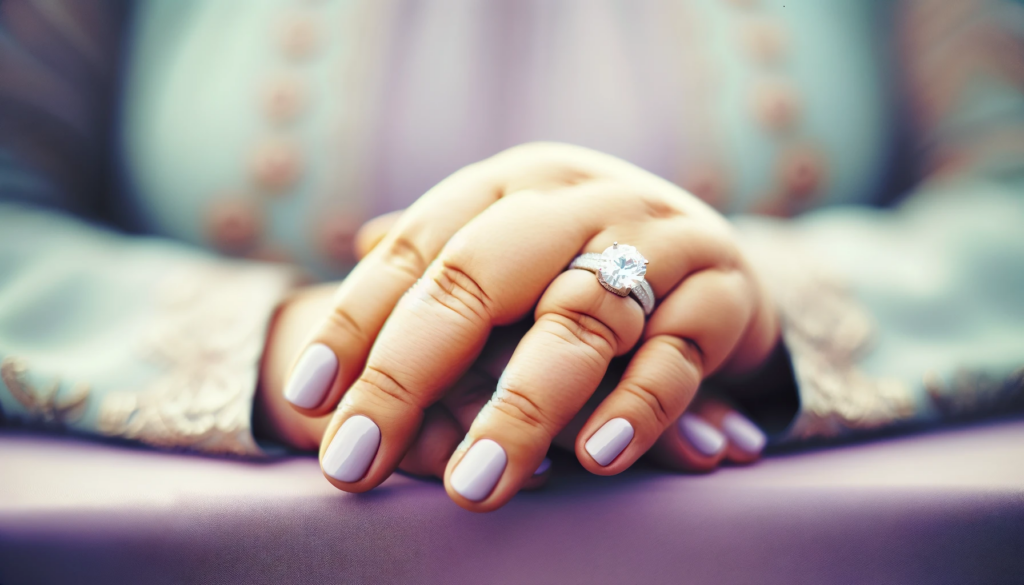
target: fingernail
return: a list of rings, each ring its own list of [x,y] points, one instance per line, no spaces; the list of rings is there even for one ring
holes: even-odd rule
[[[534,473],[533,476],[538,476],[543,474],[550,468],[552,463],[549,458],[545,457],[542,461],[540,465]]]
[[[698,451],[707,456],[715,456],[725,447],[726,439],[716,428],[699,417],[691,414],[684,414],[679,420],[679,428],[684,436]]]
[[[310,346],[303,354],[299,360],[286,386],[284,394],[286,399],[294,405],[304,408],[314,408],[321,404],[332,385],[338,370],[338,360],[332,349],[323,344],[317,343]]]
[[[335,435],[323,457],[322,466],[325,472],[335,479],[345,482],[355,482],[362,478],[376,455],[380,442],[381,435],[379,427],[370,419],[361,415],[355,415],[346,420]]]
[[[503,448],[493,440],[483,439],[474,443],[452,473],[450,481],[454,490],[467,499],[476,502],[481,501],[489,495],[499,480],[505,468],[507,461],[507,455]]]
[[[731,444],[750,454],[759,454],[763,449],[767,441],[766,435],[753,423],[745,417],[735,412],[730,412],[722,418],[722,430],[728,438]]]
[[[603,467],[608,465],[624,450],[634,436],[634,429],[628,421],[622,418],[616,418],[607,422],[586,442],[585,449],[597,463]]]

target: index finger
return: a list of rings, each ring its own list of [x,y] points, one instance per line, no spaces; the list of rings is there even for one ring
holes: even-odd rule
[[[361,371],[365,360],[384,323],[404,293],[419,279],[452,235],[472,219],[508,193],[526,188],[537,189],[561,186],[611,172],[620,174],[629,172],[627,164],[577,147],[550,146],[513,149],[455,173],[430,190],[405,212],[387,234],[355,268],[337,289],[329,315],[312,335],[303,352],[293,365],[284,395],[296,409],[311,416],[321,416],[331,411]]]
[[[361,370],[368,351],[392,309],[401,297],[423,273],[429,263],[453,233],[496,199],[493,180],[478,173],[468,172],[454,175],[439,185],[405,213],[387,234],[354,269],[336,290],[327,317],[313,334],[306,348],[294,364],[285,388],[285,398],[299,411],[312,416],[323,415],[330,411]]]

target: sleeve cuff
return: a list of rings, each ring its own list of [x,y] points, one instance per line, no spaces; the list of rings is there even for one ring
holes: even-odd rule
[[[142,342],[143,358],[157,365],[160,372],[144,389],[107,392],[98,404],[97,431],[105,436],[138,441],[158,448],[181,449],[216,455],[261,456],[265,455],[252,434],[253,402],[267,330],[275,308],[297,280],[293,273],[284,268],[242,263],[218,263],[202,266],[192,265],[168,275],[163,284],[157,287],[156,316]]]
[[[806,254],[797,234],[770,220],[747,218],[739,222],[744,249],[780,311],[783,341],[789,354],[799,399],[799,408],[789,427],[776,439],[781,443],[806,440],[834,438],[853,432],[878,430],[915,419],[919,410],[914,390],[904,381],[870,376],[858,367],[857,361],[870,345],[875,325],[868,311],[857,300],[849,286],[830,273],[825,266]]]

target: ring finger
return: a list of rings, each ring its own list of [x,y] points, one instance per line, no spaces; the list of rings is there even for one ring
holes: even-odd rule
[[[644,325],[643,313],[637,301],[609,293],[590,272],[571,269],[557,277],[546,290],[535,311],[536,322],[518,346],[502,376],[495,395],[471,427],[462,448],[452,457],[446,477],[449,494],[461,505],[475,511],[493,510],[511,498],[555,437],[589,399],[603,377],[612,358],[628,352],[638,340]],[[637,248],[653,250],[648,273],[652,288],[663,293],[673,287],[686,273],[712,260],[692,250],[713,249],[685,218],[646,221],[642,230],[635,230]],[[657,387],[665,403],[674,402],[669,410],[679,416],[692,395],[670,387]],[[635,443],[638,457],[656,439],[665,426],[644,425],[641,438]],[[593,238],[586,250],[600,250],[614,234],[630,233],[629,227],[618,226]],[[690,245],[691,254],[672,253],[680,246],[658,245],[665,241],[679,243],[681,233]],[[633,426],[624,431],[632,436]]]

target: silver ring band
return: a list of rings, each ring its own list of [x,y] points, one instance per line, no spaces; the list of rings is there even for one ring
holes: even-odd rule
[[[619,246],[617,242],[602,253],[586,253],[579,256],[572,261],[569,268],[587,270],[597,275],[599,283],[607,290],[620,296],[630,296],[639,303],[645,315],[650,315],[653,311],[655,304],[655,296],[648,282],[643,278],[647,261],[631,246],[622,245],[626,254],[635,253],[635,258],[642,262],[643,268],[639,270],[640,275],[625,279],[624,285],[616,286],[611,282],[608,273],[610,267],[616,256],[622,257],[619,253]]]

